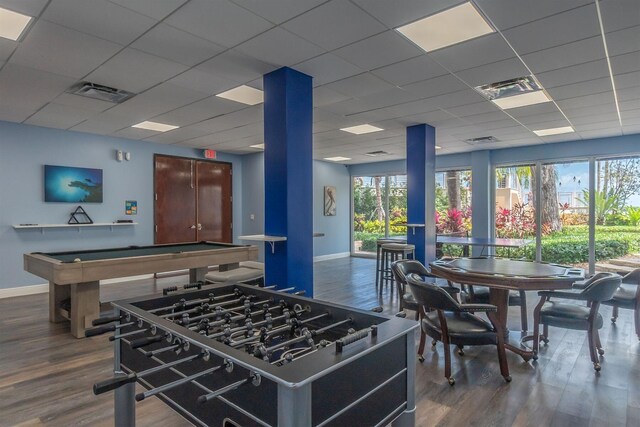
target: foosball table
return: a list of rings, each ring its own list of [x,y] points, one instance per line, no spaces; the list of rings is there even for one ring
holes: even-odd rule
[[[114,377],[94,384],[94,393],[99,394],[115,389],[115,426],[135,426],[135,402],[156,396],[194,425],[230,427],[261,426],[298,427],[311,426],[415,426],[415,331],[419,324],[408,320],[319,301],[291,293],[293,289],[278,290],[238,284],[175,292],[114,302],[114,316],[95,320],[97,327],[86,331],[88,336],[114,331],[109,339],[114,341]],[[136,381],[145,388],[145,392],[135,393]]]

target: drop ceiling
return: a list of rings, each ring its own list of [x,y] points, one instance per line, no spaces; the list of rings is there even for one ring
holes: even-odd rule
[[[250,106],[214,96],[243,84],[262,90],[261,76],[285,65],[314,76],[314,159],[341,156],[351,158],[347,163],[362,163],[379,160],[365,154],[379,150],[389,153],[384,160],[405,158],[404,127],[425,122],[437,128],[438,154],[443,154],[640,133],[640,0],[600,0],[601,27],[595,0],[471,0],[496,31],[474,39],[427,53],[403,37],[395,28],[463,3],[458,0],[161,0],[0,0],[1,7],[36,17],[18,42],[0,38],[0,120],[241,154],[259,151],[249,146],[263,143],[262,104]],[[477,93],[472,87],[532,74],[536,77],[554,101],[503,111]],[[120,105],[64,93],[68,88],[82,80],[138,93]],[[145,120],[181,126],[166,133],[130,127]],[[367,123],[385,130],[357,136],[338,130]],[[573,126],[576,132],[540,138],[532,130]],[[478,144],[467,140],[491,135],[496,141]]]

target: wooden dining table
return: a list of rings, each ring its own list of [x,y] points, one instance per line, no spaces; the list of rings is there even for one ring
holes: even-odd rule
[[[514,345],[509,342],[509,332],[507,326],[509,290],[526,291],[534,291],[564,289],[571,288],[574,282],[584,279],[586,273],[583,269],[555,264],[531,261],[484,257],[470,257],[445,260],[437,260],[430,263],[431,271],[434,275],[459,284],[489,287],[490,304],[497,306],[497,318],[506,333],[505,347],[509,350],[518,354],[526,361],[530,360],[534,355],[531,350],[521,345]]]

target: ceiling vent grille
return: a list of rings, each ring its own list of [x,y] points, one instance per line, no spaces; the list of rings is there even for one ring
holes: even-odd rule
[[[476,92],[477,91],[489,100],[493,100],[522,94],[542,90],[542,88],[533,76],[526,76],[475,87]]]
[[[68,89],[67,93],[114,103],[121,103],[136,95],[135,93],[130,92],[123,90],[88,82],[79,82]]]
[[[470,144],[480,144],[496,142],[499,140],[496,137],[492,136],[482,136],[484,137],[480,137],[467,139],[464,141]]]
[[[378,151],[374,151],[366,153],[364,154],[371,157],[384,156],[389,155],[391,154],[385,151],[379,150]]]

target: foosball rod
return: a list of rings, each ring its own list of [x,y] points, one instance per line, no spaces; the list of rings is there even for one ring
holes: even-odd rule
[[[201,377],[212,373],[224,368],[228,366],[229,362],[225,360],[223,364],[189,376],[180,379],[169,383],[146,391],[135,396],[135,401],[141,401],[145,399],[167,391],[171,389],[190,382],[196,379]]]
[[[269,306],[261,310],[257,310],[246,314],[240,314],[232,316],[227,319],[222,319],[214,322],[208,323],[208,327],[214,327],[221,326],[227,323],[232,323],[245,318],[252,317],[259,315],[266,312],[269,312],[280,309],[285,309],[279,305],[275,305],[273,306]],[[189,326],[189,329],[195,331],[200,330],[200,324],[197,325]],[[202,320],[202,316],[198,316],[190,319],[190,324],[195,321]],[[222,315],[229,313],[235,312],[237,310],[229,309],[225,309],[223,313],[219,313]]]
[[[251,342],[261,339],[263,335],[254,335],[254,336],[233,342],[233,341],[229,343],[230,346],[235,348],[243,345],[250,344],[254,344]],[[278,334],[282,332],[286,332],[290,330],[290,325],[286,324],[273,329],[269,331],[264,335],[267,337],[271,337]],[[314,317],[298,321],[301,325],[324,317],[330,316],[330,313],[324,313]]]
[[[354,321],[350,318],[344,320],[336,322],[332,324],[319,329],[313,330],[308,330],[302,335],[280,343],[276,344],[275,345],[264,349],[267,354],[271,353],[276,350],[290,345],[298,343],[325,332],[333,328],[349,323]]]
[[[213,339],[220,337],[229,333],[233,335],[234,333],[246,331],[250,325],[246,324],[244,325],[238,326],[227,331],[223,331],[214,333],[206,336]],[[291,314],[287,313],[279,316],[273,317],[270,319],[266,319],[256,322],[251,322],[251,327],[259,327],[270,322],[278,321],[291,318]],[[302,314],[308,310],[304,309],[299,311],[294,311],[294,316]]]
[[[235,288],[233,293],[229,294],[222,295],[216,296],[212,293],[210,293],[208,298],[202,298],[186,301],[185,300],[185,305],[188,306],[197,305],[206,302],[210,302],[219,301],[231,297],[235,297],[245,294],[237,288]],[[175,308],[177,303],[171,305],[148,310],[149,313],[156,313],[161,311],[168,310]]]
[[[113,390],[125,384],[134,382],[138,379],[161,371],[175,366],[182,363],[205,357],[209,353],[205,352],[201,352],[201,353],[193,355],[167,363],[155,367],[136,373],[134,372],[128,375],[116,377],[96,383],[93,387],[94,394],[97,395]]]
[[[270,302],[273,302],[272,297],[268,299],[254,302],[250,302],[248,305],[244,305],[228,308],[205,314],[193,317],[189,319],[189,324],[196,321],[204,319],[218,316],[223,315],[227,313],[237,312],[237,311],[242,309],[249,308],[262,304],[266,304]],[[221,324],[225,322],[224,320],[220,320]],[[221,306],[217,306],[213,308],[215,309]]]
[[[236,389],[242,385],[250,382],[256,387],[260,385],[261,381],[261,376],[257,373],[251,373],[247,378],[238,381],[223,387],[217,390],[207,394],[199,396],[197,400],[198,403],[201,404],[205,403],[225,393]]]
[[[200,308],[198,307],[188,309],[159,315],[159,317],[163,318],[167,318],[179,316],[183,314],[188,314],[196,312]],[[213,308],[221,307],[233,304],[238,303],[244,302],[252,297],[252,295],[248,296],[244,295],[239,298],[232,300],[221,302],[216,304]]]

